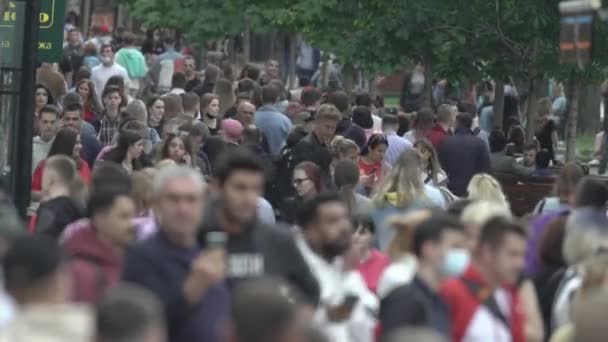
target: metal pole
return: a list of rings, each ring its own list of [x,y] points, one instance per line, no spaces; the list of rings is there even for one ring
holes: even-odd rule
[[[82,6],[81,17],[81,30],[83,34],[84,37],[88,37],[90,25],[91,13],[91,0],[84,0],[81,5]]]
[[[25,4],[25,16],[23,24],[24,28],[22,63],[19,88],[20,92],[19,99],[19,112],[15,113],[13,143],[11,154],[11,161],[10,184],[14,202],[21,215],[25,216],[30,201],[31,187],[31,175],[32,141],[34,118],[34,103],[36,68],[38,34],[39,0],[23,0]]]

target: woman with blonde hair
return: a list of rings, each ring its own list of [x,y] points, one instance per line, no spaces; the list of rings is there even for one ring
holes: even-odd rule
[[[344,160],[350,160],[356,163],[358,161],[359,153],[359,148],[357,144],[353,141],[342,136],[336,136],[332,141],[330,145],[330,149],[332,152],[335,163],[336,162]]]
[[[509,202],[508,202],[500,184],[494,177],[484,173],[475,175],[471,180],[467,188],[467,191],[471,200],[479,200],[491,202],[505,207],[506,208],[510,208]]]
[[[441,192],[437,189],[423,183],[420,177],[421,167],[420,157],[415,150],[411,149],[404,152],[399,158],[391,170],[388,176],[383,179],[381,183],[377,186],[376,191],[372,198],[372,211],[371,215],[378,229],[376,237],[378,246],[382,251],[387,247],[394,234],[388,223],[388,219],[392,216],[413,209],[436,207],[445,208],[445,200]]]
[[[332,162],[330,166],[330,171],[333,176],[335,172],[335,167],[338,163],[342,161],[347,160],[357,163],[359,156],[360,151],[358,145],[353,141],[342,136],[337,136],[330,142],[330,150],[332,154]]]

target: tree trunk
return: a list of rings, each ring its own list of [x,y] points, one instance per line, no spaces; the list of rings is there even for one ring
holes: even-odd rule
[[[292,33],[289,37],[289,56],[288,79],[288,88],[293,89],[297,87],[296,76],[296,58],[297,60],[296,51],[296,35]]]
[[[579,88],[573,74],[571,75],[568,81],[568,110],[566,128],[566,162],[572,162],[576,160],[576,141],[577,131],[578,109]]]
[[[245,29],[243,39],[243,51],[244,59],[245,63],[249,63],[251,58],[251,29],[250,24],[249,17],[245,17]]]
[[[537,106],[537,81],[534,79],[530,79],[528,86],[528,94],[526,110],[526,141],[530,142],[534,139],[535,133],[535,129]]]
[[[329,74],[328,76],[329,70],[329,64],[330,56],[328,52],[322,52],[322,66],[319,83],[319,87],[321,88],[327,86],[328,82]]]
[[[578,106],[580,115],[578,116],[577,129],[579,134],[584,135],[591,135],[596,134],[600,125],[600,104],[602,99],[600,87],[596,84],[588,84],[581,87],[579,95],[579,99]]]
[[[503,125],[504,105],[504,85],[505,87],[504,81],[500,80],[496,80],[494,88],[495,94],[493,109],[492,126],[493,129],[498,129],[502,130]]]
[[[433,93],[432,82],[433,76],[432,63],[428,57],[424,64],[424,74],[425,78],[424,82],[423,103],[423,107],[433,108]]]
[[[374,76],[369,78],[368,81],[368,91],[372,99],[375,99],[377,95],[377,84],[375,74]]]
[[[348,95],[350,97],[353,91],[354,85],[354,79],[356,70],[353,65],[352,63],[348,63],[344,65],[343,70],[343,79],[344,81],[343,86],[345,91]]]

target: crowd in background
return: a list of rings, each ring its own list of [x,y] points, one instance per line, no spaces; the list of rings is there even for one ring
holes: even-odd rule
[[[32,151],[32,207],[25,229],[5,202],[0,227],[0,250],[4,288],[0,293],[0,341],[139,341],[143,342],[218,341],[276,342],[289,341],[494,341],[601,341],[607,332],[602,320],[606,307],[608,220],[605,213],[608,190],[604,182],[584,176],[585,170],[576,164],[561,164],[556,151],[561,101],[540,100],[537,138],[527,142],[519,118],[519,96],[515,87],[507,83],[503,129],[496,129],[493,120],[493,82],[479,85],[480,100],[447,96],[447,80],[434,81],[432,107],[421,106],[426,79],[421,65],[405,77],[399,108],[384,107],[383,98],[363,92],[349,95],[331,80],[328,86],[317,86],[303,73],[296,89],[286,89],[277,60],[270,60],[260,67],[249,63],[240,70],[227,59],[198,61],[188,48],[177,50],[174,35],[148,39],[138,48],[136,36],[127,31],[114,38],[106,29],[95,27],[85,42],[77,28],[69,29],[62,64],[42,64],[37,73]],[[555,178],[555,196],[544,198],[526,219],[514,217],[496,174]]]

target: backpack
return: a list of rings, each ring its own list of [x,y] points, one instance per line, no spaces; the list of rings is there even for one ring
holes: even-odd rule
[[[512,330],[511,323],[501,310],[496,300],[492,290],[476,282],[471,280],[464,277],[460,277],[460,279],[473,296],[478,299],[481,303],[481,305],[485,306],[488,311],[510,331]]]
[[[281,203],[284,199],[293,195],[294,191],[291,181],[293,170],[295,167],[295,160],[293,150],[293,146],[285,146],[281,151],[281,152],[274,162],[275,176],[273,181],[269,182],[268,194],[267,198],[274,208],[280,207]]]

